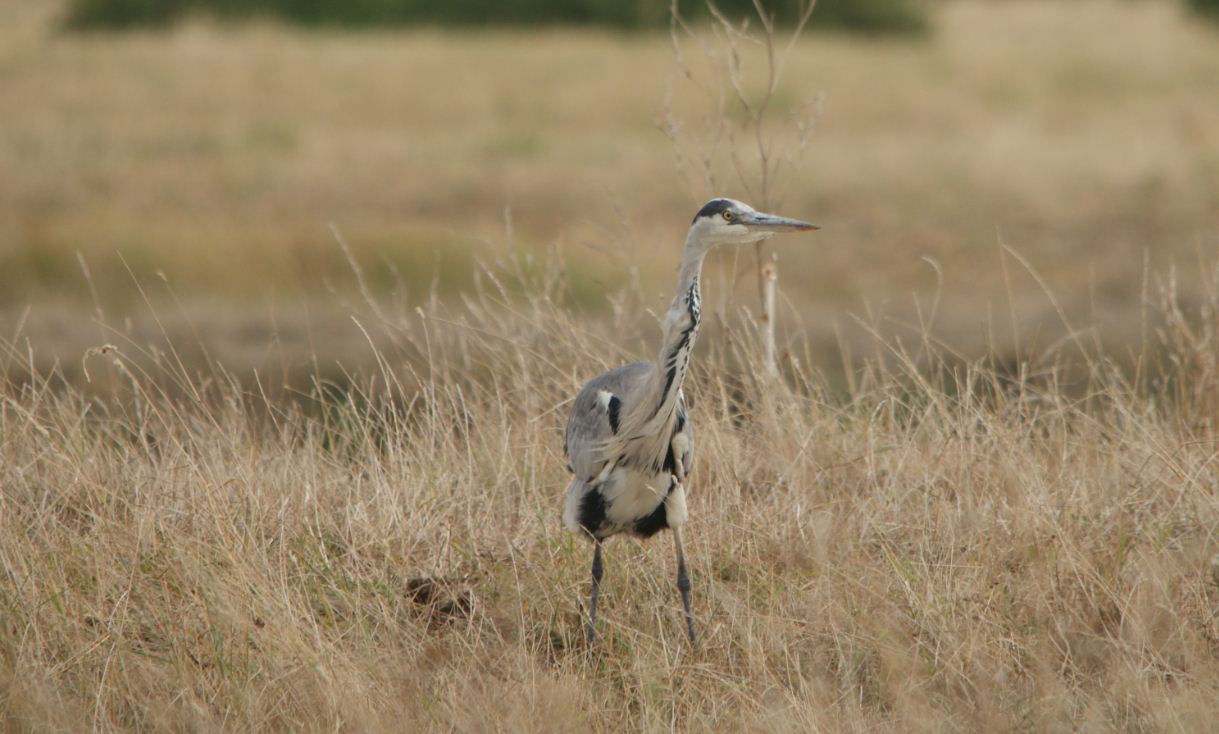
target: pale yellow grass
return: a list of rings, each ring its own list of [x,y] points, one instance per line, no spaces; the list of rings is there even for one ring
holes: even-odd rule
[[[982,362],[949,375],[925,343],[908,355],[866,369],[852,394],[834,399],[794,361],[784,387],[756,382],[747,327],[719,337],[698,364],[689,388],[699,439],[687,539],[702,646],[692,653],[685,640],[669,542],[612,542],[602,600],[603,643],[591,652],[582,641],[589,547],[561,528],[561,431],[568,399],[583,378],[644,349],[620,338],[630,321],[589,328],[555,305],[562,282],[554,268],[528,282],[534,298],[506,300],[491,284],[462,309],[364,307],[356,317],[392,345],[381,372],[348,391],[320,385],[308,396],[271,403],[214,369],[207,378],[183,375],[168,352],[145,374],[127,352],[90,355],[91,379],[111,384],[109,397],[95,399],[50,380],[4,384],[0,399],[0,727],[11,730],[598,731],[1204,731],[1219,714],[1219,500],[1216,496],[1214,309],[1191,328],[1168,303],[1159,358],[1145,362],[1146,388],[1134,387],[1096,353],[1085,397],[1068,398],[1046,366],[1026,381],[995,377]],[[407,590],[419,576],[446,580],[434,609]],[[10,346],[7,367],[27,356]]]
[[[707,288],[710,316],[688,391],[699,432],[687,535],[703,649],[692,653],[684,639],[669,542],[610,544],[599,649],[582,643],[589,548],[560,528],[565,402],[599,369],[652,354],[655,329],[645,312],[662,303],[691,206],[708,193],[675,172],[668,142],[650,126],[661,114],[670,54],[665,39],[588,33],[322,34],[193,24],[167,35],[72,37],[51,32],[52,5],[0,4],[0,282],[7,307],[0,322],[0,728],[16,730],[607,731],[1205,731],[1219,716],[1219,528],[1215,271],[1196,278],[1195,252],[1213,253],[1219,169],[1219,44],[1166,3],[945,4],[930,42],[864,43],[814,36],[795,53],[781,94],[791,103],[824,90],[824,111],[803,168],[782,181],[782,210],[826,226],[809,247],[783,243],[784,385],[759,383],[750,324],[729,306],[731,257],[716,257]],[[368,299],[325,225],[337,222],[362,268]],[[410,590],[417,578],[444,580],[432,605]],[[854,326],[843,314],[867,300],[886,309]],[[676,111],[697,122],[699,101],[677,86]],[[836,378],[813,369],[828,358],[848,364]],[[999,254],[996,227],[1014,250]]]

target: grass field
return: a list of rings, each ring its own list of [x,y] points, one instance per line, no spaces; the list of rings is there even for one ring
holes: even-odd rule
[[[934,6],[935,33],[920,41],[862,41],[814,34],[795,48],[778,94],[781,108],[823,95],[803,163],[780,180],[774,209],[824,225],[808,242],[780,242],[784,382],[757,377],[752,258],[715,257],[705,288],[707,322],[688,389],[699,442],[686,537],[703,646],[693,653],[684,639],[669,542],[611,542],[602,601],[604,644],[590,651],[581,638],[590,549],[561,529],[562,430],[570,397],[584,380],[611,365],[650,356],[689,215],[711,193],[743,194],[719,156],[715,189],[680,167],[657,123],[670,105],[695,136],[707,107],[677,75],[668,38],[587,32],[318,33],[194,21],[168,34],[74,35],[56,31],[57,5],[31,1],[0,4],[0,690],[0,730],[617,731],[1207,731],[1219,714],[1219,510],[1216,432],[1219,385],[1219,31],[1194,25],[1173,2],[953,3]]]
[[[42,353],[72,363],[96,332],[78,317],[94,304],[75,253],[82,253],[111,321],[128,319],[142,341],[156,333],[127,268],[147,287],[175,336],[201,332],[232,367],[265,366],[242,338],[278,322],[284,352],[300,363],[363,351],[330,290],[352,293],[350,270],[327,225],[339,226],[379,293],[401,279],[417,304],[436,281],[445,294],[471,285],[471,258],[493,261],[518,250],[563,253],[578,302],[596,309],[636,271],[654,309],[665,306],[681,234],[697,204],[714,194],[744,195],[731,175],[713,188],[677,170],[669,141],[656,129],[669,89],[677,112],[695,133],[707,106],[678,76],[667,37],[574,32],[506,33],[311,34],[264,26],[222,30],[198,22],[168,35],[76,36],[54,31],[55,3],[6,3],[0,71],[0,145],[0,251],[0,317],[11,330],[31,302],[30,332],[57,330],[69,336]],[[974,356],[986,350],[989,330],[1010,344],[1010,319],[986,319],[1009,308],[1048,344],[1062,333],[1041,288],[1018,267],[1005,285],[998,237],[1029,259],[1079,328],[1093,327],[1119,348],[1136,338],[1145,262],[1160,275],[1172,264],[1195,270],[1198,251],[1215,245],[1219,190],[1219,54],[1212,29],[1192,25],[1175,3],[1024,3],[1000,5],[951,4],[938,8],[935,35],[926,41],[865,42],[814,34],[795,50],[779,91],[779,112],[822,94],[820,117],[802,164],[782,180],[777,208],[824,225],[814,245],[782,245],[786,326],[813,339],[826,364],[837,364],[834,324],[859,343],[850,314],[881,308],[901,322],[914,320],[912,293],[929,303],[938,282],[929,257],[944,270],[937,333]],[[711,297],[718,313],[755,301],[749,263],[719,258]],[[173,307],[157,274],[163,273],[182,305]],[[293,340],[312,329],[326,338]]]
[[[170,355],[147,375],[119,351],[91,355],[91,378],[119,385],[109,401],[49,382],[9,388],[0,409],[0,604],[0,710],[4,729],[452,731],[1206,731],[1214,720],[1219,693],[1219,503],[1217,495],[1215,309],[1169,318],[1159,368],[1150,363],[1142,389],[1097,355],[1084,397],[1068,397],[1047,372],[1016,382],[981,364],[949,373],[928,347],[866,370],[847,398],[829,396],[820,380],[794,376],[783,386],[757,379],[749,336],[718,340],[687,385],[700,437],[686,540],[703,643],[696,654],[686,644],[669,543],[610,542],[601,608],[602,644],[591,651],[582,640],[589,548],[560,527],[562,419],[578,380],[622,359],[621,323],[581,324],[540,280],[531,298],[510,308],[493,289],[474,299],[465,317],[428,307],[415,319],[361,317],[397,349],[384,354],[385,370],[347,393],[321,387],[312,400],[270,402],[216,370],[201,379],[182,372]]]

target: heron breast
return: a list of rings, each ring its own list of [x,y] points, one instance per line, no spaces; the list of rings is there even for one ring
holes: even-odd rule
[[[649,515],[663,502],[670,488],[670,478],[668,474],[655,474],[642,472],[631,468],[619,468],[598,488],[605,500],[605,517],[611,524],[624,528]]]

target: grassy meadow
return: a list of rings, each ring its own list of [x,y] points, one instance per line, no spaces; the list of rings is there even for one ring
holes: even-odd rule
[[[1219,33],[1168,2],[933,3],[928,37],[866,40],[812,33],[792,48],[774,108],[814,110],[812,135],[771,186],[769,208],[823,225],[817,235],[768,244],[779,257],[782,382],[759,370],[753,254],[713,256],[704,287],[706,323],[688,390],[699,437],[686,541],[702,648],[685,644],[669,539],[608,544],[599,647],[582,641],[590,548],[561,529],[562,431],[571,398],[584,380],[612,365],[651,356],[689,216],[713,193],[756,199],[757,181],[733,174],[732,152],[755,165],[737,105],[718,106],[713,35],[681,40],[682,74],[668,35],[565,30],[348,32],[191,20],[167,32],[65,33],[59,3],[13,0],[0,6],[0,730],[249,731],[1206,731],[1219,715],[1219,125]],[[768,129],[782,147],[800,148],[799,134],[778,115]],[[745,47],[749,96],[760,94],[759,48]]]
[[[132,279],[161,307],[160,321],[175,338],[204,334],[213,353],[235,368],[269,367],[257,346],[273,335],[291,364],[371,358],[337,304],[357,289],[328,225],[339,228],[377,293],[400,292],[414,304],[473,285],[471,261],[496,262],[520,252],[563,257],[576,305],[605,312],[607,291],[638,285],[656,309],[666,306],[683,230],[699,203],[716,194],[748,196],[716,150],[716,183],[675,162],[674,148],[656,126],[665,120],[666,98],[690,140],[700,139],[711,106],[677,71],[668,37],[583,31],[355,33],[299,32],[266,25],[219,28],[195,21],[171,33],[69,34],[56,30],[55,3],[6,2],[0,60],[0,194],[0,322],[11,334],[31,303],[25,334],[61,333],[38,351],[43,365],[71,363],[99,338],[86,317],[99,300],[109,322],[125,324],[141,343],[160,332]],[[814,340],[825,367],[837,367],[840,337],[858,351],[869,343],[850,317],[881,309],[900,323],[914,322],[913,304],[941,296],[935,332],[975,357],[996,343],[1011,353],[1040,348],[1062,336],[1061,324],[1034,277],[1000,254],[1000,239],[1028,259],[1078,328],[1090,328],[1120,349],[1139,338],[1142,281],[1175,265],[1194,272],[1200,248],[1214,245],[1219,176],[1219,60],[1213,30],[1196,24],[1174,3],[1021,3],[992,7],[969,3],[941,5],[929,39],[873,41],[812,34],[792,52],[775,103],[777,113],[819,99],[820,112],[801,161],[785,168],[771,205],[824,226],[815,241],[781,243],[785,328]],[[723,316],[757,301],[750,259],[716,258],[707,296]],[[1042,341],[1013,345],[1012,314]],[[702,57],[696,44],[685,44],[689,64]],[[760,58],[746,54],[757,87]]]

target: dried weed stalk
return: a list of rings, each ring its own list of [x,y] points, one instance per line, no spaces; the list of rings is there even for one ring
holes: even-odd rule
[[[768,210],[782,206],[781,176],[801,164],[822,102],[819,94],[804,99],[791,109],[779,110],[779,89],[788,57],[808,24],[816,2],[801,2],[796,22],[783,39],[774,17],[760,0],[753,0],[760,30],[752,29],[749,18],[735,24],[712,1],[707,3],[712,21],[706,29],[693,27],[681,14],[675,0],[670,7],[670,35],[677,78],[694,89],[704,110],[693,125],[684,121],[675,106],[673,86],[666,95],[660,129],[670,139],[678,169],[686,176],[696,198],[720,192],[725,187],[738,186],[753,205]],[[765,251],[763,242],[755,244],[761,314],[759,326],[763,368],[768,376],[778,377],[775,338],[775,304],[778,278],[777,255]],[[693,43],[702,55],[705,63],[699,67],[688,60],[683,47]],[[764,59],[758,72],[746,64],[746,57],[760,50]],[[776,136],[776,128],[792,135]]]

